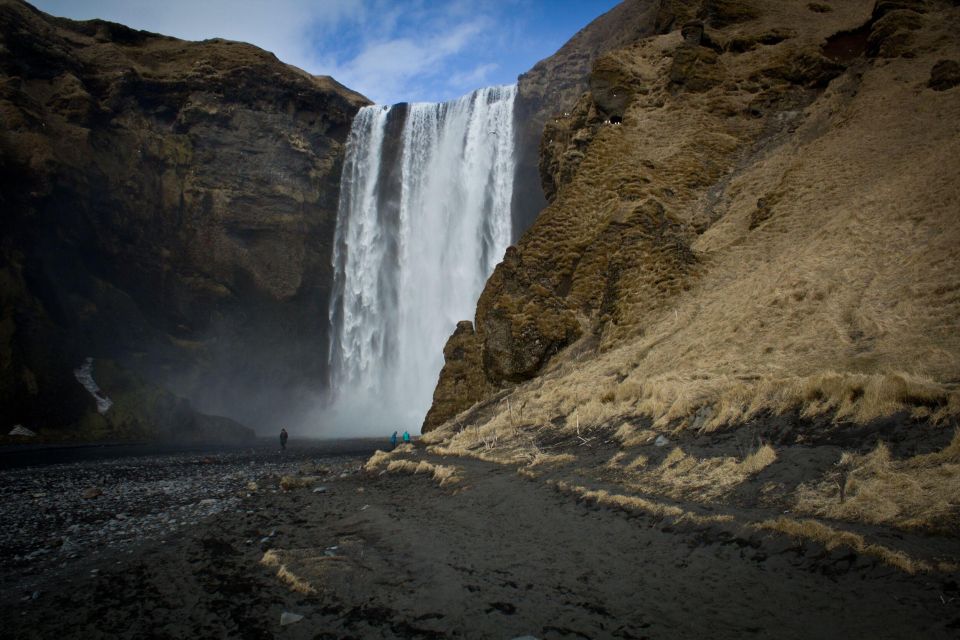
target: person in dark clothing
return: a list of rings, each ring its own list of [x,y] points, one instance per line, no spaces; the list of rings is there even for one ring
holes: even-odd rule
[[[285,428],[282,428],[280,434],[280,441],[282,449],[285,450],[286,445],[288,438],[288,434]]]
[[[394,431],[390,439],[391,445],[391,449],[396,448],[398,435],[397,431]]]

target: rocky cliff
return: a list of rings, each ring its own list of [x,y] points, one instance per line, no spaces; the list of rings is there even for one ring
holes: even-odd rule
[[[638,36],[595,58],[583,81],[589,88],[569,110],[548,120],[541,138],[539,164],[550,203],[492,276],[479,302],[473,329],[457,328],[457,359],[448,359],[425,430],[437,427],[481,398],[492,399],[515,391],[514,404],[536,404],[543,420],[565,422],[577,404],[596,401],[596,421],[639,413],[672,425],[699,417],[715,427],[773,407],[830,410],[865,420],[895,410],[940,411],[957,400],[952,386],[960,378],[956,262],[958,182],[950,167],[958,153],[956,76],[948,72],[958,57],[955,33],[960,10],[953,3],[928,1],[816,3],[749,0],[636,3],[661,35]],[[483,372],[463,394],[458,362],[482,361]],[[903,387],[886,400],[871,397],[870,384]]]
[[[48,16],[17,0],[1,0],[0,7],[0,191],[4,221],[0,246],[2,415],[7,422],[43,428],[74,424],[91,410],[91,400],[74,378],[73,371],[87,356],[110,360],[136,378],[171,389],[202,409],[272,429],[297,413],[301,390],[323,385],[326,357],[325,322],[342,150],[353,115],[367,101],[329,78],[311,76],[250,45],[222,40],[186,42],[101,21],[75,22]]]

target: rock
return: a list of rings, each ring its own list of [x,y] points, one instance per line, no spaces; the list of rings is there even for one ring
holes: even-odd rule
[[[628,66],[622,64],[616,56],[609,54],[595,59],[589,78],[589,86],[591,95],[596,106],[602,117],[609,120],[615,118],[622,120],[624,113],[642,84],[641,80],[631,73]]]
[[[320,486],[313,489],[313,493],[325,493],[329,490],[324,486]]]
[[[657,436],[653,444],[658,447],[663,447],[669,444],[671,442],[666,437],[661,434]]]
[[[939,61],[932,67],[930,77],[927,86],[936,91],[945,91],[953,88],[960,84],[960,64],[955,60],[949,60],[945,59]]]
[[[20,436],[35,437],[36,433],[22,425],[18,424],[10,431],[8,435],[15,436]]]
[[[102,495],[103,495],[103,490],[98,487],[90,487],[83,492],[82,497],[85,499],[94,499]]]
[[[903,56],[911,58],[914,39],[913,33],[924,25],[922,16],[912,8],[908,9],[892,9],[873,22],[867,41],[866,53],[869,57],[892,58]],[[880,13],[884,3],[879,3],[875,15]]]
[[[246,487],[248,491],[256,491],[258,490],[258,486],[257,482],[252,481],[247,483]]]
[[[723,79],[723,70],[717,53],[705,47],[694,45],[685,40],[681,45],[674,50],[669,78],[673,86],[693,93],[702,93],[718,85]]]
[[[512,211],[517,236],[531,224],[556,188],[556,184],[549,184],[550,175],[539,171],[539,147],[544,127],[556,117],[571,110],[588,86],[588,75],[595,59],[645,36],[652,35],[659,29],[668,28],[669,20],[658,19],[658,13],[645,2],[623,2],[595,20],[578,33],[555,54],[541,61],[518,79],[518,93],[515,104],[515,128],[517,140],[516,181]],[[681,20],[694,17],[692,12],[677,8],[676,13],[682,13]]]
[[[458,413],[468,408],[481,398],[487,390],[487,384],[482,365],[481,346],[471,321],[460,321],[444,347],[444,363],[433,398],[433,402],[421,428],[422,433],[427,433]]]
[[[281,615],[280,620],[280,625],[285,626],[296,623],[304,619],[304,616],[299,614],[284,611]]]

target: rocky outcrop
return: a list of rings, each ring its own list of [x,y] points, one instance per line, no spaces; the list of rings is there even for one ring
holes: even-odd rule
[[[897,299],[900,285],[909,281],[930,308],[956,307],[932,293],[950,288],[940,267],[956,260],[945,245],[932,253],[892,239],[907,209],[925,232],[944,238],[957,236],[946,204],[956,199],[956,180],[927,161],[956,153],[945,128],[957,112],[949,97],[959,15],[955,6],[923,1],[830,3],[707,0],[659,3],[650,28],[580,67],[587,92],[545,124],[538,165],[550,202],[490,278],[477,306],[476,339],[484,369],[484,399],[502,397],[514,388],[514,405],[526,406],[529,419],[569,425],[574,407],[590,405],[593,416],[630,416],[639,406],[654,419],[677,419],[701,408],[716,422],[737,414],[733,406],[772,407],[755,380],[841,371],[853,376],[911,369],[923,359],[923,376],[948,383],[958,375],[950,356],[960,345],[921,312],[895,327],[884,310],[864,300]],[[436,398],[449,418],[470,407],[477,393],[466,393],[460,401],[443,395],[443,375]],[[826,335],[823,326],[850,325],[841,336]],[[895,250],[904,262],[873,259]],[[940,273],[925,289],[923,273]],[[870,274],[883,271],[882,284]]]
[[[444,365],[440,378],[443,387],[438,386],[434,394],[434,401],[425,419],[423,429],[427,431],[438,426],[461,409],[463,405],[469,406],[483,398],[487,390],[481,357],[481,350],[472,321],[460,321],[444,348]]]
[[[512,209],[515,231],[518,235],[529,227],[547,202],[553,198],[555,188],[549,176],[540,174],[538,149],[545,124],[569,111],[588,87],[588,73],[596,57],[665,28],[676,19],[677,5],[682,9],[683,2],[679,0],[670,1],[626,0],[611,11],[599,17],[579,32],[552,56],[539,62],[530,70],[519,77],[515,110],[517,161],[517,179]]]
[[[204,410],[238,417],[255,425],[292,418],[300,386],[319,388],[325,377],[325,323],[342,151],[353,115],[367,101],[329,78],[311,76],[250,45],[222,40],[186,42],[101,21],[76,22],[50,17],[17,0],[1,0],[0,9],[0,174],[5,222],[0,247],[2,286],[2,414],[10,421],[57,427],[75,422],[86,401],[70,373],[87,356],[110,359],[153,384],[167,386]]]

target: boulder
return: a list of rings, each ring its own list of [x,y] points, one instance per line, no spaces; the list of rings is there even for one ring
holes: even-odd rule
[[[932,67],[927,86],[936,91],[945,91],[953,88],[960,84],[960,64],[955,60],[949,60],[945,59],[939,61]]]

